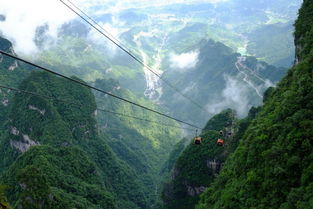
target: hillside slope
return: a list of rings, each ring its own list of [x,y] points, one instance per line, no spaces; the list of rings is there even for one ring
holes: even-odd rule
[[[107,136],[107,141],[113,152],[115,152],[119,158],[125,162],[136,171],[140,181],[144,183],[144,192],[148,197],[149,205],[154,205],[160,201],[160,187],[163,177],[160,173],[161,167],[167,159],[171,150],[174,145],[181,137],[181,130],[179,124],[173,121],[117,100],[113,98],[110,98],[103,94],[95,93],[98,108],[120,113],[123,115],[117,115],[107,112],[101,111],[97,111],[97,118],[100,134]],[[150,108],[164,112],[161,108],[146,99],[142,97],[137,97],[130,91],[120,86],[118,81],[111,79],[101,79],[95,81],[95,86],[112,93],[115,95],[135,101]],[[142,120],[131,118],[133,116],[144,119]],[[157,124],[157,123],[167,124],[170,126]],[[155,121],[159,123],[149,122],[147,121]],[[126,115],[130,117],[121,116]],[[162,173],[165,175],[168,173]]]
[[[141,199],[149,205],[153,205],[160,201],[160,185],[163,177],[159,173],[161,167],[166,160],[172,147],[180,138],[181,131],[179,125],[175,122],[163,118],[151,113],[124,103],[106,96],[107,95],[94,93],[96,97],[96,103],[99,108],[123,114],[145,118],[143,121],[116,115],[103,111],[94,111],[94,115],[96,122],[97,127],[95,131],[97,136],[101,142],[90,141],[85,151],[90,153],[93,162],[98,161],[100,166],[104,169],[109,165],[116,170],[113,171],[124,176],[123,172],[119,172],[120,166],[114,166],[116,160],[125,168],[130,175],[134,176],[131,180],[139,184],[138,189],[146,196]],[[39,137],[41,131],[52,127],[62,126],[63,122],[61,122],[54,117],[47,119],[49,128],[39,127],[46,124],[41,124],[34,115],[26,116],[20,108],[25,105],[22,100],[28,98],[20,94],[14,97],[15,92],[5,89],[0,89],[0,97],[3,101],[0,105],[0,115],[3,120],[0,120],[0,125],[6,125],[6,127],[0,129],[0,142],[3,146],[0,147],[4,157],[0,162],[0,173],[4,172],[12,163],[20,153],[12,149],[8,148],[10,144],[8,132],[12,131],[9,125],[12,121],[8,120],[12,118],[17,120],[19,124],[25,125],[27,122],[24,117],[35,118],[33,126],[37,127],[40,131],[34,134],[35,138]],[[40,82],[47,82],[45,77],[35,74],[23,81],[33,69],[30,67],[20,62],[16,62],[13,59],[2,56],[0,62],[1,75],[0,77],[1,85],[17,88],[23,80],[22,87],[28,86],[29,91],[33,91],[33,85],[44,85]],[[158,105],[123,88],[120,83],[113,79],[103,78],[90,83],[101,89],[111,92],[119,96],[144,105],[154,109],[162,111]],[[84,77],[84,69],[87,65],[80,66],[79,60],[77,65],[69,64],[50,57],[45,64],[39,61],[44,66],[49,66],[49,68],[68,75],[74,73],[88,80],[88,76]],[[63,88],[69,87],[56,79],[51,83],[52,87],[42,92],[45,96],[52,94],[61,99],[69,97],[67,93],[62,92]],[[64,137],[60,134],[64,132],[57,129],[49,134],[50,138],[40,137],[44,140],[50,145],[50,143],[61,143]],[[127,195],[128,191],[120,187],[119,179],[127,179],[123,177],[121,177],[109,183],[112,187],[113,193],[117,191],[122,191],[119,195],[126,194],[124,199],[128,199]],[[1,49],[9,52],[14,53],[11,43],[5,39],[0,39],[3,43]],[[42,111],[35,104],[41,105],[42,100],[34,97],[31,109]],[[99,158],[102,149],[112,153],[104,160]],[[69,48],[72,50],[79,46],[79,40],[73,39],[73,43],[69,40],[68,44],[74,44]],[[155,123],[150,123],[144,120],[157,121],[168,124],[176,127],[168,127],[165,125],[159,125]],[[94,66],[88,65],[87,72],[97,69],[98,65]],[[91,103],[85,103],[94,106],[93,96],[88,95]],[[64,118],[63,113],[58,110],[57,118]],[[11,68],[15,62],[17,66],[12,71]],[[91,57],[96,56],[95,52],[90,52]],[[17,105],[16,101],[21,102],[22,106]],[[68,111],[72,112],[77,110],[72,110],[70,106]],[[70,97],[75,102],[77,98]],[[70,46],[64,45],[65,49]],[[52,93],[49,91],[57,91],[57,92]],[[140,198],[142,194],[137,194]],[[64,58],[60,55],[60,59]],[[22,97],[19,101],[18,97]],[[84,45],[81,47],[88,47]],[[65,52],[61,50],[60,53]],[[71,91],[77,91],[73,89]]]
[[[218,175],[226,159],[236,148],[240,139],[248,125],[255,116],[258,110],[254,108],[250,112],[249,116],[245,119],[239,120],[234,116],[235,112],[229,109],[221,112],[210,119],[201,135],[203,142],[201,145],[195,145],[193,141],[192,141],[178,158],[172,171],[170,179],[165,185],[162,198],[165,204],[165,208],[172,209],[188,209],[193,208],[199,200],[200,195],[213,181]],[[216,145],[216,141],[220,137],[219,133],[220,129],[224,131],[226,137],[225,142],[225,146],[221,147]]]
[[[275,89],[269,90],[268,96],[262,109],[245,133],[238,148],[226,162],[225,166],[218,178],[202,196],[196,209],[213,208],[219,209],[224,208],[275,208],[286,209],[297,208],[308,209],[313,207],[313,175],[312,171],[313,165],[312,161],[313,155],[312,131],[313,123],[313,84],[312,71],[313,55],[312,51],[313,17],[313,1],[305,0],[299,13],[299,17],[296,23],[295,41],[297,50],[297,58],[298,64],[293,67]]]
[[[96,104],[95,99],[90,90],[68,82],[46,73],[34,72],[20,84],[19,88],[61,100],[53,100],[43,97],[18,93],[14,95],[6,123],[6,130],[0,140],[0,152],[3,159],[0,164],[2,176],[0,181],[9,187],[8,198],[14,207],[33,208],[128,208],[146,208],[147,204],[142,183],[138,181],[135,171],[125,163],[118,159],[108,146],[106,137],[98,135],[97,125],[95,117]]]

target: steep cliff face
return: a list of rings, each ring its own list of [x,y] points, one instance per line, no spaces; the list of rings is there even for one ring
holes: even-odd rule
[[[312,65],[313,61],[312,48],[312,23],[313,2],[305,0],[299,13],[299,17],[296,23],[295,42],[297,45],[297,50],[298,64],[294,66],[277,86],[276,88],[268,91],[264,105],[254,121],[248,127],[243,137],[239,146],[231,157],[227,159],[224,167],[221,173],[208,190],[202,195],[201,200],[196,208],[200,209],[209,208],[230,208],[234,209],[238,208],[278,208],[282,209],[301,208],[312,208],[313,193],[312,192],[313,182],[312,167],[313,147],[312,143],[313,111],[313,90]]]
[[[135,171],[116,157],[106,143],[108,139],[104,136],[99,136],[95,117],[96,103],[91,91],[74,83],[70,83],[46,73],[33,73],[20,84],[19,88],[27,91],[46,96],[44,97],[20,93],[15,93],[5,126],[6,130],[0,140],[1,145],[0,152],[3,157],[1,161],[1,172],[5,171],[1,179],[3,183],[9,186],[8,198],[14,207],[31,208],[141,208],[147,208],[146,197],[143,191],[143,185],[139,182]]]
[[[302,61],[306,58],[308,57],[312,57],[313,35],[313,18],[312,14],[313,6],[312,2],[308,0],[304,0],[302,8],[299,11],[299,16],[295,24],[295,28],[296,30],[294,34],[295,34],[296,56],[296,62],[298,63]]]
[[[25,78],[29,72],[28,68],[16,61],[11,58],[5,56],[1,54],[0,55],[0,84],[3,85],[17,86],[21,80]],[[8,107],[10,103],[12,98],[12,94],[9,90],[3,89],[0,88],[0,115],[6,116],[5,115],[8,111]],[[13,54],[15,53],[13,49],[12,44],[8,40],[1,37],[0,38],[0,50]],[[0,120],[0,128],[3,124],[4,120]]]
[[[11,58],[7,57],[4,55],[0,54],[0,73],[1,71],[0,80],[1,84],[16,84],[20,82],[21,80],[25,78],[28,72],[28,68],[24,65]],[[4,51],[11,54],[15,54],[12,44],[9,40],[5,39],[0,36],[0,50]],[[3,102],[2,105],[4,105]]]

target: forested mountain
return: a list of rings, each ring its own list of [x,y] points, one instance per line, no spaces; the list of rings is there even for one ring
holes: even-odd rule
[[[62,24],[57,32],[57,40],[52,39],[50,32],[52,26],[47,23],[39,25],[34,32],[35,37],[31,40],[39,52],[32,58],[42,65],[70,76],[74,75],[90,83],[94,82],[98,79],[112,78],[119,81],[120,86],[126,88],[139,97],[144,96],[161,106],[176,116],[204,126],[208,118],[225,108],[235,108],[240,116],[245,116],[250,106],[261,104],[263,91],[269,86],[273,86],[286,71],[279,66],[290,66],[294,56],[294,47],[292,43],[292,24],[296,16],[296,12],[301,2],[297,0],[290,1],[282,0],[278,2],[262,1],[257,2],[230,0],[216,3],[209,1],[192,1],[187,3],[182,1],[162,2],[141,1],[105,3],[93,2],[91,8],[78,4],[81,8],[95,19],[105,29],[119,40],[126,48],[147,65],[151,66],[164,80],[168,80],[189,97],[197,102],[206,109],[210,109],[208,114],[198,109],[187,100],[178,96],[178,102],[170,96],[177,93],[170,88],[156,76],[128,56],[82,21],[75,19]],[[245,104],[238,102],[236,97],[228,97],[227,90],[237,87],[243,89],[242,94],[250,95],[242,100]],[[10,18],[5,18],[1,24],[9,24]],[[192,58],[194,62],[184,63]],[[183,104],[181,108],[177,108],[178,104]]]
[[[44,97],[16,94],[13,99],[1,143],[1,156],[5,156],[1,163],[1,171],[5,171],[9,167],[7,171],[3,173],[2,182],[9,186],[9,199],[14,207],[33,208],[43,207],[48,208],[117,208],[145,208],[148,200],[143,192],[143,185],[139,182],[135,171],[117,158],[108,146],[105,136],[98,136],[95,115],[96,105],[94,97],[87,89],[60,79],[45,73],[33,73],[20,84],[19,88],[61,100],[50,100]],[[124,200],[116,201],[118,196]]]
[[[3,78],[8,77],[0,85],[15,87],[58,99],[65,100],[65,104],[59,101],[57,110],[51,111],[51,117],[46,118],[46,102],[51,103],[43,98],[20,94],[6,89],[1,89],[4,96],[2,106],[3,110],[1,123],[5,124],[1,131],[1,148],[4,157],[1,163],[1,172],[11,168],[8,172],[17,173],[23,168],[34,164],[25,162],[22,166],[17,162],[21,153],[27,151],[33,145],[50,145],[54,148],[46,148],[43,155],[49,162],[51,157],[59,158],[51,165],[51,170],[62,170],[65,165],[59,166],[62,157],[57,153],[53,156],[55,146],[70,146],[73,142],[73,132],[75,126],[84,127],[84,123],[69,126],[71,134],[63,130],[68,122],[56,118],[64,116],[65,112],[59,110],[70,103],[74,104],[80,101],[76,110],[69,106],[66,111],[72,112],[73,116],[67,116],[66,120],[77,121],[81,118],[81,105],[94,110],[88,126],[92,129],[83,131],[88,133],[92,130],[94,136],[93,145],[79,143],[79,146],[84,146],[88,155],[81,154],[84,159],[89,159],[90,163],[103,170],[111,170],[111,174],[104,173],[101,178],[96,181],[105,183],[106,187],[113,194],[108,196],[123,196],[123,201],[110,201],[119,208],[146,208],[150,205],[159,204],[161,178],[159,172],[163,163],[167,158],[172,147],[180,138],[180,129],[178,124],[119,101],[102,94],[96,94],[96,102],[90,93],[84,95],[77,93],[83,90],[76,89],[74,83],[70,92],[62,92],[63,88],[69,89],[66,82],[48,75],[32,73],[30,77],[27,76],[33,69],[20,62],[14,62],[18,66],[13,70],[8,69],[14,64],[3,65]],[[110,79],[97,79],[93,85],[122,97],[131,99],[151,108],[158,109],[156,105],[143,98],[139,98],[134,94],[120,86],[117,80]],[[77,151],[70,151],[68,167],[78,159],[80,155],[72,156]],[[3,177],[2,183],[8,184],[14,182],[18,177],[12,175],[9,180],[8,176]],[[124,114],[131,116],[141,116],[146,119],[142,121],[122,116]],[[171,127],[169,127],[147,122],[147,120],[163,122]],[[8,52],[14,53],[10,42],[4,39],[2,40],[9,45]],[[47,120],[47,125],[37,118],[39,114],[43,114],[41,119]],[[18,133],[17,142],[11,141],[11,137]],[[48,187],[59,187],[59,185],[52,185],[48,177]],[[4,63],[12,60],[3,56]],[[33,125],[29,124],[30,120],[25,120],[33,117]],[[8,198],[16,205],[17,199]],[[21,131],[21,127],[12,124],[20,124],[26,132]],[[118,112],[122,114],[118,116],[109,112]],[[141,199],[142,203],[137,204],[135,199]],[[100,110],[109,110],[107,111],[97,111],[95,102]],[[49,174],[50,170],[44,171],[44,176]],[[66,175],[72,176],[72,171],[68,171]],[[88,205],[88,200],[79,204]],[[19,164],[12,169],[13,162]],[[25,106],[29,113],[24,115]],[[84,178],[76,181],[84,183]],[[133,189],[124,189],[123,185],[128,187]],[[80,98],[85,98],[84,105]],[[144,193],[136,194],[135,190]],[[66,198],[61,204],[68,202]],[[121,182],[125,180],[133,183]],[[76,169],[80,170],[81,164]],[[67,66],[58,66],[63,68]],[[29,155],[35,158],[33,154]],[[41,166],[36,164],[37,168]],[[69,191],[65,189],[64,193]],[[97,125],[94,120],[98,121]]]
[[[283,77],[287,69],[283,68],[277,68],[262,61],[258,61],[255,57],[249,56],[243,56],[238,53],[234,53],[232,49],[219,42],[209,41],[201,41],[195,48],[200,47],[197,64],[193,68],[185,70],[175,69],[164,73],[163,77],[168,81],[174,83],[177,88],[181,89],[185,95],[202,105],[207,110],[204,111],[198,108],[167,86],[163,87],[163,94],[160,100],[171,110],[182,118],[193,118],[193,116],[199,116],[192,121],[204,124],[208,118],[226,108],[233,107],[238,113],[240,117],[244,117],[250,107],[261,105],[263,98],[263,94],[268,87],[273,86]],[[172,99],[174,94],[175,100]]]
[[[153,72],[122,51],[75,16],[63,21],[61,15],[53,21],[44,21],[49,11],[29,15],[21,6],[18,10],[8,2],[0,4],[0,50],[23,58],[124,99],[123,101],[50,74],[1,54],[0,65],[0,207],[21,209],[52,208],[160,209],[219,208],[310,208],[312,200],[311,150],[312,126],[312,24],[312,2],[305,0],[295,24],[295,47],[292,40],[293,25],[301,0],[253,1],[231,0],[219,1],[203,0],[181,1],[99,1],[85,0],[76,4],[98,22],[98,29],[102,27],[113,33],[118,42],[146,66],[150,66]],[[175,121],[125,102],[125,99],[177,119]],[[196,131],[204,139],[201,145],[196,146],[191,138]],[[215,145],[222,129],[225,139],[225,146]],[[20,22],[25,24],[24,33],[15,33]],[[194,124],[190,127],[180,124],[179,120]],[[294,67],[287,72],[287,67],[294,63]],[[28,20],[34,20],[27,29]],[[196,130],[194,125],[205,128]]]
[[[250,111],[250,117],[240,121],[243,127],[233,133],[234,141],[226,139],[226,145],[222,148],[213,145],[217,135],[216,131],[204,131],[202,135],[204,139],[203,146],[190,145],[178,159],[174,168],[171,181],[165,188],[163,197],[168,208],[195,208],[199,209],[210,208],[287,208],[312,208],[312,141],[312,103],[313,99],[312,60],[312,35],[313,19],[312,15],[313,7],[312,1],[305,0],[299,12],[299,17],[295,24],[295,39],[297,63],[279,83],[276,87],[269,88],[264,95],[264,105]],[[212,166],[223,165],[220,173],[214,176],[212,172]],[[216,121],[215,117],[221,117],[221,115],[216,115],[209,123]],[[205,190],[201,196],[201,200],[197,203],[199,196],[197,196]],[[214,128],[213,124],[208,127]],[[230,147],[232,151],[228,152]],[[208,143],[212,143],[211,147]]]
[[[168,158],[173,145],[177,143],[181,136],[179,124],[170,120],[160,117],[139,108],[124,103],[113,98],[109,98],[105,95],[96,93],[96,99],[98,108],[118,112],[130,116],[135,116],[143,118],[144,120],[138,120],[115,115],[107,112],[97,111],[97,115],[100,133],[106,135],[108,144],[117,155],[128,164],[135,169],[141,182],[145,185],[145,194],[148,195],[149,205],[155,205],[159,200],[161,183],[162,179],[159,173],[163,164]],[[138,98],[128,90],[122,88],[118,82],[112,79],[106,80],[96,80],[95,86],[122,97],[130,99],[153,109],[163,110],[144,98]],[[146,122],[147,120],[162,123],[167,125],[161,125],[157,123]]]
[[[1,152],[4,157],[1,163],[1,172],[9,169],[4,175],[2,183],[12,185],[16,184],[19,177],[11,173],[17,174],[25,167],[35,165],[39,176],[47,176],[47,187],[53,187],[61,189],[61,197],[65,196],[60,205],[68,204],[75,206],[75,202],[68,203],[72,195],[68,188],[64,188],[59,185],[64,183],[60,179],[56,182],[51,178],[62,178],[60,177],[52,177],[51,171],[56,170],[62,171],[65,167],[71,167],[77,161],[87,161],[95,170],[99,170],[96,176],[97,181],[88,183],[92,186],[99,183],[104,185],[106,189],[97,188],[102,195],[109,192],[113,194],[106,195],[109,202],[119,208],[146,208],[150,205],[157,204],[160,191],[159,187],[160,181],[159,171],[171,148],[180,139],[179,128],[166,127],[155,124],[128,118],[122,118],[108,112],[96,110],[96,103],[92,95],[83,88],[73,84],[68,86],[67,82],[42,73],[31,73],[30,77],[22,81],[18,88],[26,90],[65,101],[55,104],[51,101],[39,97],[20,94],[9,91],[10,98],[4,108],[9,113],[3,115],[5,125],[2,130],[1,141]],[[171,126],[179,126],[171,121],[162,119],[151,114],[127,105],[101,94],[96,94],[98,107],[102,110],[124,113],[131,116],[135,114],[144,116],[145,120],[162,121]],[[139,99],[129,91],[121,88],[117,81],[104,79],[95,81],[95,86],[120,96],[130,98],[152,108],[157,107],[143,98]],[[58,151],[59,147],[68,147],[72,147],[68,154],[68,164],[60,165],[63,155]],[[54,165],[47,164],[51,168],[47,171],[40,163],[41,157],[49,162],[55,157]],[[86,204],[102,205],[106,202],[92,202],[88,199],[76,204],[86,208]],[[19,193],[14,197],[9,196],[10,201],[18,206],[18,199],[23,194],[18,187]],[[26,156],[22,160],[18,156],[25,151],[31,158],[39,158],[34,162],[28,162],[30,158]],[[30,147],[35,145],[46,146],[43,151],[36,147],[35,154],[28,154],[32,152]],[[73,169],[61,174],[74,177],[80,173],[73,174]],[[3,85],[13,86],[18,83],[17,79],[15,83],[7,80]],[[88,194],[78,193],[76,199],[84,198]],[[89,178],[80,180],[80,176],[76,176],[76,183],[83,182]],[[84,133],[91,136],[92,140],[84,139]],[[87,165],[76,165],[75,170],[84,170],[81,166]],[[115,201],[118,195],[124,201]],[[86,113],[82,115],[82,107],[86,108]],[[19,68],[15,72],[20,73],[24,70]],[[80,122],[84,118],[89,121]],[[25,77],[28,71],[25,71],[23,75]],[[15,74],[9,74],[14,79]],[[69,90],[63,93],[63,88]],[[100,122],[96,125],[96,118]],[[127,185],[128,189],[122,188]],[[85,130],[75,130],[81,128]],[[79,137],[75,134],[83,135]],[[16,141],[11,139],[16,137]],[[76,152],[81,152],[78,156]]]
[[[313,16],[312,18],[313,5],[312,1],[305,0],[299,13],[299,17],[295,25],[296,30],[295,35],[295,41],[297,48],[297,54],[298,64],[293,67],[275,89],[271,89],[262,109],[254,121],[248,128],[238,148],[232,156],[228,159],[222,172],[218,178],[202,197],[201,201],[196,208],[247,208],[251,207],[260,208],[312,208],[312,140],[312,101],[313,97],[312,62],[312,38]]]
[[[151,73],[143,72],[139,64],[132,60],[124,54],[118,54],[109,59],[101,47],[97,46],[93,43],[86,41],[81,36],[83,33],[76,37],[65,36],[58,42],[57,46],[43,52],[40,56],[40,63],[66,75],[70,75],[74,74],[83,79],[90,82],[103,79],[112,78],[119,81],[118,86],[128,89],[134,94],[140,97],[143,95],[157,103],[166,110],[172,112],[176,117],[188,120],[199,125],[204,125],[208,117],[210,117],[225,108],[230,107],[236,109],[241,117],[247,115],[247,109],[252,106],[261,104],[262,100],[262,95],[267,88],[276,84],[286,72],[286,68],[278,68],[258,60],[253,56],[245,56],[234,52],[233,50],[222,43],[211,40],[202,39],[187,49],[180,49],[179,53],[188,55],[191,51],[196,51],[197,57],[193,65],[182,68],[173,64],[172,56],[163,58],[163,62],[159,61],[160,68],[168,70],[162,74],[162,80],[156,77]],[[183,94],[195,101],[208,110],[204,112],[174,90],[165,83],[170,82]],[[176,33],[180,36],[175,38],[175,32],[173,39],[180,39],[185,32],[187,37],[190,30],[187,28]],[[229,95],[230,88],[239,89],[238,95]],[[70,33],[73,29],[67,25],[63,32]],[[142,53],[153,53],[149,51],[141,50],[142,56],[147,56]],[[124,96],[131,98],[130,94],[124,94]],[[241,94],[242,101],[237,101]],[[145,39],[143,40],[149,44],[151,43]],[[68,51],[74,52],[68,55]],[[172,99],[173,94],[176,99]],[[80,25],[79,28],[85,28]],[[172,46],[175,49],[176,44]],[[174,42],[169,40],[170,43]]]
[[[203,139],[203,143],[199,146],[195,145],[193,141],[189,144],[185,150],[181,153],[172,169],[170,180],[165,184],[162,196],[166,209],[186,209],[193,208],[198,201],[200,194],[206,190],[218,175],[223,166],[225,161],[232,152],[237,148],[239,141],[243,135],[247,127],[253,119],[258,111],[258,108],[252,108],[247,118],[239,120],[236,115],[235,111],[230,109],[223,111],[211,118],[200,135]],[[226,138],[226,145],[222,147],[217,146],[216,142],[220,137],[220,131],[223,131]]]

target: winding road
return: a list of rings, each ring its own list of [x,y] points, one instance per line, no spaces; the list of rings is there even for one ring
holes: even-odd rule
[[[250,87],[254,89],[257,94],[260,98],[263,98],[263,96],[258,87],[253,84],[248,78],[250,76],[244,71],[248,70],[251,71],[252,75],[264,82],[267,82],[259,76],[250,68],[249,68],[245,65],[243,63],[246,59],[246,57],[242,56],[241,56],[237,58],[237,62],[235,64],[236,68],[239,72],[241,74],[244,76],[243,79],[243,81],[249,85]]]

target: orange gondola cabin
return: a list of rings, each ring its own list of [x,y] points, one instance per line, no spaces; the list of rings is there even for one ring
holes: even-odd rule
[[[224,146],[225,141],[222,139],[218,139],[217,141],[217,145],[220,146]]]
[[[202,141],[202,138],[198,136],[194,138],[194,143],[198,145],[200,145]]]

